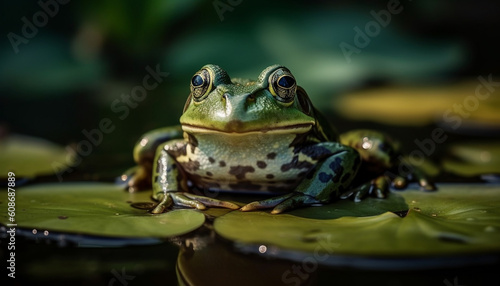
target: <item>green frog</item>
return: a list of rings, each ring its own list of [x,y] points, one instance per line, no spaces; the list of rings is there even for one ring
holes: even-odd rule
[[[339,198],[344,199],[352,196],[357,203],[369,194],[378,198],[385,198],[388,192],[390,181],[395,189],[403,189],[407,187],[408,183],[408,178],[414,178],[418,183],[422,191],[435,191],[436,188],[434,184],[421,169],[414,165],[404,156],[400,150],[400,143],[387,134],[379,131],[364,129],[348,131],[340,135],[339,140],[342,144],[349,146],[357,150],[361,157],[362,161],[362,165],[357,175],[358,182],[367,182],[342,194]]]
[[[366,136],[360,133],[345,137],[345,142],[340,142],[336,131],[312,104],[305,90],[299,86],[289,69],[280,65],[273,65],[263,70],[256,80],[232,78],[219,66],[209,64],[201,68],[191,79],[189,96],[184,107],[179,126],[154,130],[144,135],[134,149],[134,158],[140,168],[128,182],[130,192],[153,187],[153,198],[159,202],[151,213],[162,213],[173,205],[202,209],[209,207],[221,207],[246,211],[262,209],[272,209],[271,213],[276,214],[299,207],[327,203],[334,199],[354,196],[358,200],[369,194],[381,198],[385,197],[388,190],[385,177],[381,172],[390,167],[394,160],[384,161],[383,156],[395,157],[395,153],[389,155],[388,149],[366,148],[367,144],[359,146],[353,138],[370,138],[374,143],[381,133],[371,133]],[[225,191],[269,194],[270,198],[250,203],[241,207],[237,204],[193,193],[193,189],[214,192]],[[364,165],[375,165],[374,178],[353,188],[359,170],[367,169]],[[381,155],[373,164],[364,164],[370,161],[359,155],[365,151]],[[368,168],[368,173],[374,170]]]

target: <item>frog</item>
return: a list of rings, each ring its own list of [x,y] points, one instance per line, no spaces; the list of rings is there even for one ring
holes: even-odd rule
[[[384,198],[389,191],[382,171],[393,166],[395,153],[387,149],[365,148],[367,143],[359,145],[355,139],[370,140],[378,146],[387,141],[381,133],[362,134],[358,132],[342,137],[326,118],[313,105],[305,89],[298,85],[294,76],[286,66],[274,65],[265,68],[255,80],[236,78],[231,78],[225,70],[213,63],[204,66],[191,77],[190,90],[178,126],[156,129],[142,136],[134,148],[134,159],[139,167],[127,184],[130,192],[152,187],[154,200],[158,202],[150,212],[156,214],[163,213],[175,206],[194,208],[200,210],[210,207],[219,207],[243,211],[270,210],[272,215],[302,207],[328,203],[336,199],[353,197],[358,201],[368,195]],[[269,198],[251,202],[242,206],[234,202],[219,200],[212,197],[194,193],[192,189],[213,192],[267,194]],[[357,184],[358,171],[363,169],[374,174],[373,180]],[[368,152],[372,158],[379,156],[375,164],[370,164],[369,157],[361,155]],[[360,185],[353,189],[353,184]]]
[[[365,196],[369,195],[379,198],[385,198],[389,191],[389,185],[398,191],[406,188],[410,180],[414,178],[418,183],[420,190],[429,192],[438,190],[434,182],[428,177],[426,173],[417,166],[413,164],[406,158],[401,150],[401,144],[390,135],[382,131],[366,129],[356,129],[340,134],[339,139],[340,143],[351,147],[357,150],[361,157],[362,163],[357,175],[359,182],[368,181],[344,193],[339,197],[342,199],[353,198],[355,202],[360,202]],[[407,169],[399,168],[403,166]]]

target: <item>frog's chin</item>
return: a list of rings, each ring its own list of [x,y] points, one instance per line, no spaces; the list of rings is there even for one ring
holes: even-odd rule
[[[309,123],[305,123],[303,124],[298,124],[279,126],[272,126],[256,129],[250,129],[250,130],[230,128],[224,129],[219,129],[211,127],[194,125],[188,124],[182,124],[183,131],[188,133],[195,134],[217,134],[238,135],[261,134],[300,134],[305,133],[311,130],[313,124]]]

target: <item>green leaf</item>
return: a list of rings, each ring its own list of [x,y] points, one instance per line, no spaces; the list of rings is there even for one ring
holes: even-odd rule
[[[42,139],[33,137],[18,135],[12,135],[0,141],[0,177],[7,177],[7,173],[11,171],[15,173],[17,178],[31,178],[40,175],[47,175],[56,173],[62,171],[70,165],[73,159],[72,153],[64,148],[49,141]]]
[[[486,142],[466,142],[458,144],[454,144],[449,147],[448,156],[442,161],[443,168],[447,171],[464,176],[470,176],[486,174],[500,174],[500,142],[490,141]]]
[[[15,219],[18,227],[77,233],[106,236],[137,238],[142,237],[168,237],[182,235],[199,228],[205,222],[205,217],[202,213],[192,210],[177,210],[158,215],[151,215],[147,211],[136,209],[130,206],[131,203],[151,201],[149,191],[132,194],[124,191],[122,187],[113,184],[95,183],[63,183],[59,184],[45,184],[16,188],[16,206]],[[1,223],[6,224],[10,223],[8,219],[8,197],[5,193],[0,201]]]
[[[500,188],[496,185],[454,185],[440,184],[437,192],[428,193],[415,190],[409,190],[399,193],[391,193],[390,196],[402,196],[410,208],[409,214],[403,218],[389,211],[367,217],[365,212],[375,199],[370,198],[358,204],[338,202],[324,207],[309,208],[280,215],[272,215],[266,212],[243,213],[235,211],[215,219],[214,226],[217,233],[223,237],[244,245],[263,245],[273,249],[300,251],[311,253],[319,252],[328,254],[382,256],[421,256],[459,254],[500,251]],[[337,218],[322,220],[303,217],[310,212],[309,217],[314,217],[313,213],[329,210],[337,214]]]

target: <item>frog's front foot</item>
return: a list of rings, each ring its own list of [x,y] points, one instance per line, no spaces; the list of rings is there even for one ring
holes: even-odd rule
[[[288,194],[259,201],[252,202],[244,206],[239,210],[244,211],[252,211],[262,209],[269,209],[274,208],[271,212],[273,214],[278,214],[288,210],[294,209],[299,207],[304,206],[320,203],[318,200],[311,196],[303,193],[298,192],[294,192]]]
[[[387,195],[389,191],[389,180],[390,179],[383,175],[359,186],[344,193],[339,197],[342,199],[347,199],[352,197],[355,202],[359,202],[368,196],[384,199]]]
[[[203,210],[209,207],[218,207],[231,209],[235,210],[240,208],[240,206],[236,204],[229,202],[192,194],[185,192],[173,192],[169,191],[158,195],[159,203],[150,212],[154,214],[159,214],[167,211],[167,209],[174,205],[192,208],[195,208],[199,210]]]

